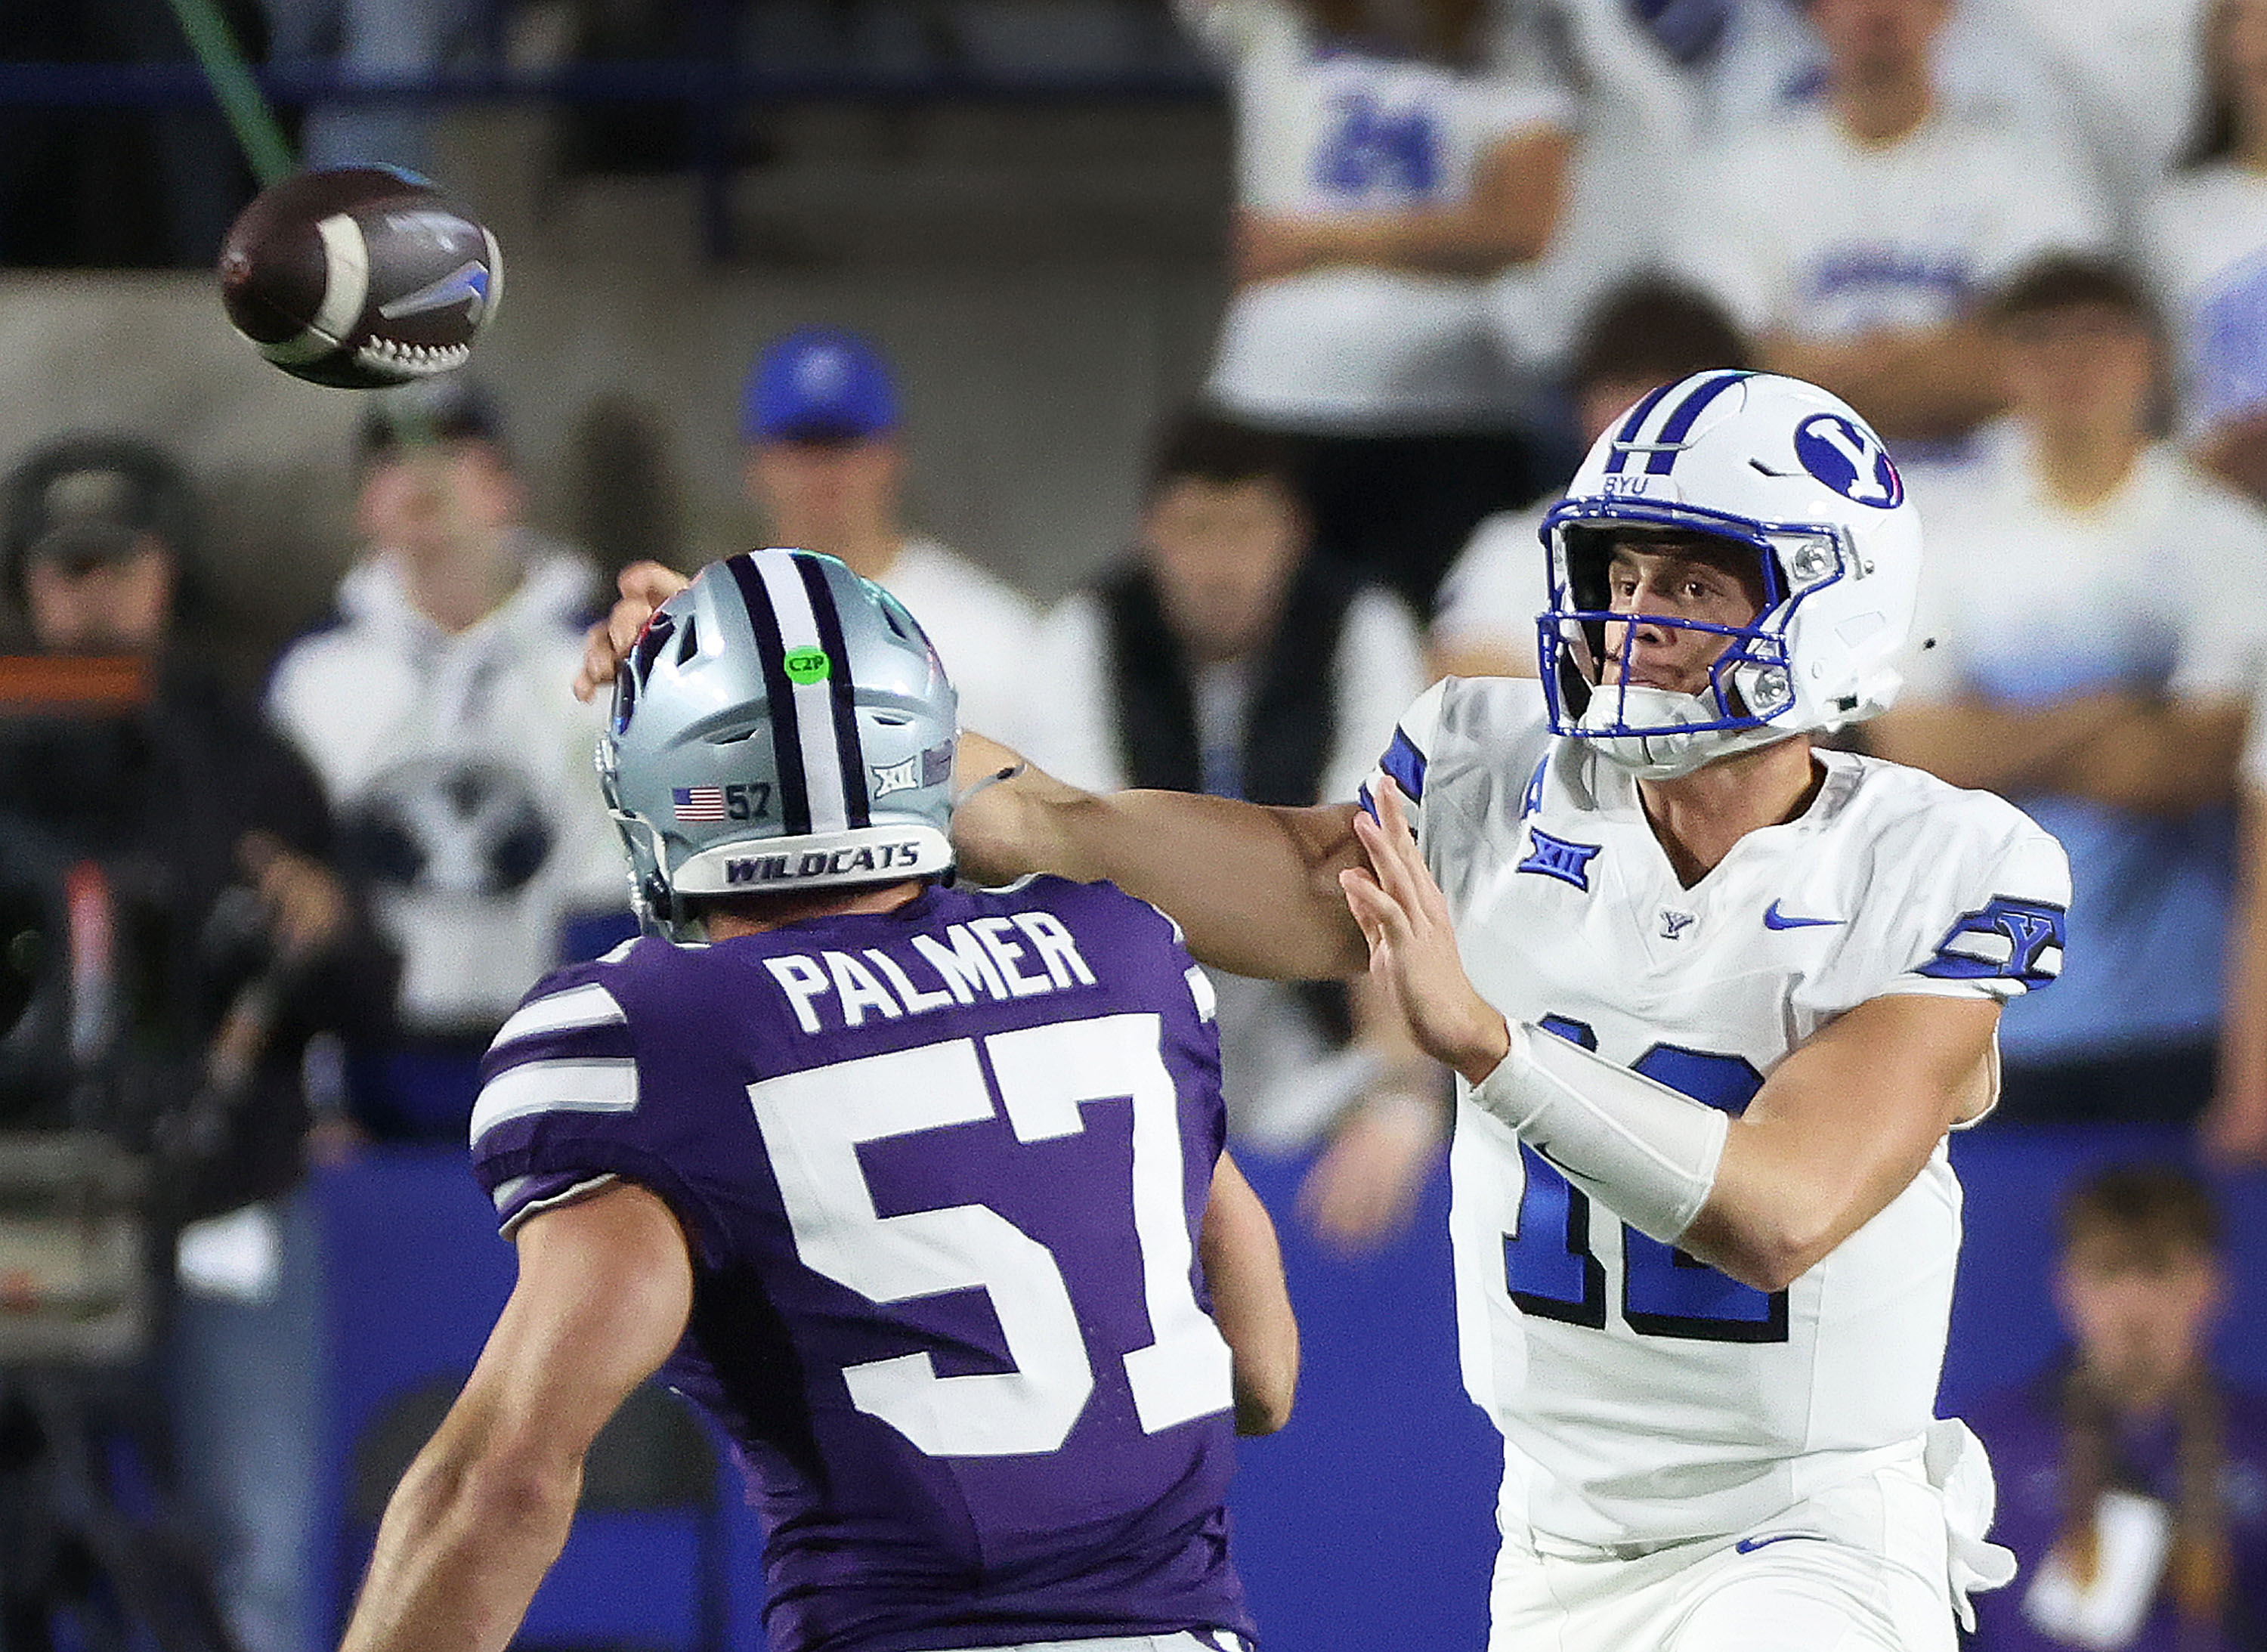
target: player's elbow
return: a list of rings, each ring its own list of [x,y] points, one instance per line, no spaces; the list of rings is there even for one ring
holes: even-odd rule
[[[396,1498],[427,1510],[432,1523],[449,1529],[488,1533],[500,1539],[509,1535],[557,1535],[561,1541],[580,1497],[581,1459],[530,1444],[496,1440],[460,1446],[437,1440],[413,1466]]]
[[[1236,1360],[1234,1383],[1234,1412],[1236,1433],[1248,1437],[1273,1434],[1287,1425],[1294,1409],[1298,1367],[1298,1355],[1295,1340],[1288,1348],[1278,1350],[1265,1361],[1254,1361],[1239,1355]]]
[[[1705,1211],[1684,1239],[1683,1247],[1739,1282],[1768,1293],[1784,1290],[1825,1257],[1837,1241],[1835,1229],[1823,1215],[1806,1210],[1790,1201],[1779,1201],[1772,1208],[1726,1219],[1722,1213]]]

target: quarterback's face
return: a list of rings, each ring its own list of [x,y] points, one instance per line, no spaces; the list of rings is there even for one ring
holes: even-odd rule
[[[1762,610],[1764,593],[1754,559],[1696,541],[1654,540],[1618,544],[1610,554],[1606,572],[1609,604],[1611,612],[1642,616],[1631,624],[1610,623],[1604,627],[1604,681],[1617,679],[1625,654],[1629,683],[1690,695],[1708,688],[1710,669],[1734,640],[1722,633],[1657,622],[1677,620],[1706,626],[1742,627],[1751,623]]]

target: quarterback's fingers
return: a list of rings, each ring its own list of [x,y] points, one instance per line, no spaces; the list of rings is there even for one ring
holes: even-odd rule
[[[1431,914],[1431,881],[1408,831],[1393,782],[1383,779],[1375,795],[1380,811],[1379,819],[1356,813],[1354,826],[1376,872],[1380,886],[1412,914]]]
[[[623,569],[617,577],[618,591],[626,603],[642,603],[649,613],[693,583],[688,576],[658,562],[649,560],[635,562]],[[635,629],[630,639],[635,641]]]
[[[1362,931],[1375,959],[1379,950],[1390,944],[1397,930],[1405,936],[1407,929],[1406,916],[1368,872],[1352,868],[1339,871],[1339,880],[1350,912]]]
[[[583,652],[572,686],[576,699],[589,703],[601,688],[613,682],[617,663],[608,623],[602,621],[592,624],[585,632]]]

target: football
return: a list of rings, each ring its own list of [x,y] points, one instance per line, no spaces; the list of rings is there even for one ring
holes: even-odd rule
[[[268,361],[300,378],[335,387],[374,388],[421,378],[463,366],[478,335],[495,313],[503,283],[500,253],[495,237],[476,219],[423,180],[393,168],[358,166],[304,172],[264,189],[235,220],[224,240],[217,266],[224,303],[231,325]]]

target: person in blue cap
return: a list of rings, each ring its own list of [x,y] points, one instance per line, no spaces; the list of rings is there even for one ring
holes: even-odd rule
[[[884,587],[918,614],[960,692],[963,721],[971,727],[1021,728],[1016,707],[1029,687],[1019,676],[1037,617],[1027,600],[998,578],[934,540],[907,531],[901,497],[906,465],[899,393],[891,370],[871,342],[852,331],[807,326],[773,340],[753,362],[745,386],[741,419],[747,495],[765,513],[773,542],[830,554]]]

